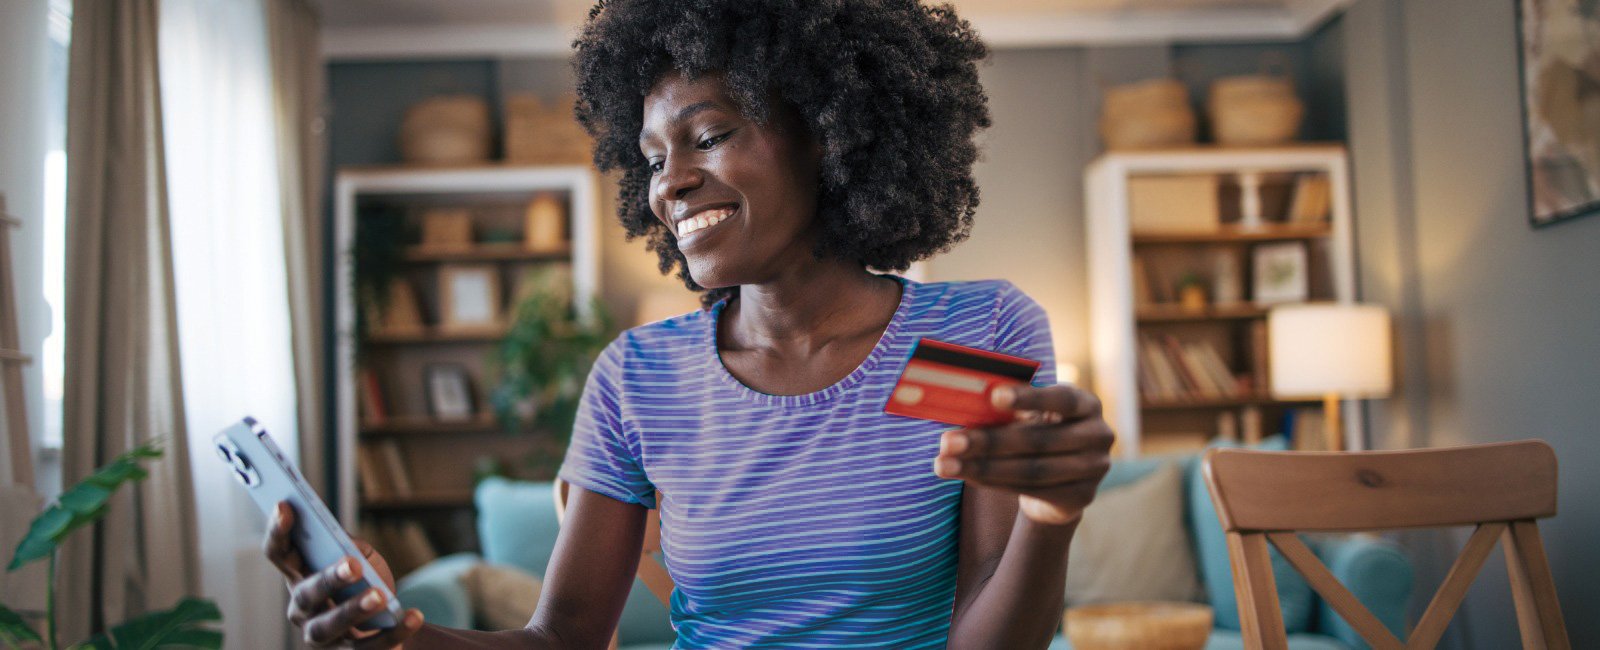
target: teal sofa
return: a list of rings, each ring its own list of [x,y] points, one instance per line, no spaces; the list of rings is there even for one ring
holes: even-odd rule
[[[454,628],[471,629],[475,626],[471,599],[458,579],[472,566],[481,562],[512,566],[542,578],[553,550],[559,528],[550,483],[537,483],[491,478],[480,483],[475,491],[474,500],[478,515],[478,531],[483,555],[461,553],[442,557],[404,577],[397,585],[397,596],[403,605],[420,609],[428,622]],[[668,650],[676,640],[667,609],[643,584],[637,582],[629,595],[618,630],[619,650]]]
[[[429,622],[452,627],[472,628],[473,616],[470,600],[457,578],[474,564],[485,561],[514,566],[541,576],[552,552],[558,528],[549,484],[490,479],[479,485],[475,497],[483,556],[458,554],[440,558],[400,580],[398,596],[403,604],[421,609]],[[1201,583],[1216,610],[1217,625],[1205,650],[1242,649],[1231,582],[1231,570],[1220,527],[1202,479],[1196,454],[1170,458],[1143,458],[1116,462],[1100,488],[1110,489],[1136,481],[1166,462],[1179,462],[1184,474],[1186,521],[1194,545]],[[1307,542],[1334,574],[1396,634],[1401,636],[1412,586],[1412,566],[1395,544],[1372,536],[1342,535],[1307,538]],[[1273,559],[1292,650],[1359,650],[1366,647],[1357,634],[1311,592],[1281,558]],[[618,634],[622,650],[669,649],[674,639],[666,608],[641,584],[636,583],[627,602]],[[1070,644],[1058,633],[1050,650],[1070,650]]]

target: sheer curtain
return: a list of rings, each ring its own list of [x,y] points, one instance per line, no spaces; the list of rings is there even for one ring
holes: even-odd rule
[[[179,344],[185,417],[191,446],[199,526],[202,590],[223,609],[230,646],[260,648],[284,647],[284,585],[259,552],[265,521],[208,450],[213,433],[249,414],[261,421],[287,453],[297,456],[299,443],[282,205],[265,7],[261,0],[161,0],[160,49]]]

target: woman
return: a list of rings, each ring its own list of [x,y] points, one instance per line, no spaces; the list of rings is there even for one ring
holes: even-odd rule
[[[577,43],[578,117],[597,139],[596,163],[622,172],[620,217],[691,289],[705,291],[706,309],[625,332],[603,352],[589,378],[562,475],[574,488],[534,619],[521,631],[471,632],[426,626],[414,609],[390,632],[357,639],[352,626],[381,607],[381,599],[329,603],[331,591],[358,578],[337,566],[306,577],[287,537],[293,513],[280,507],[267,552],[294,584],[290,617],[314,644],[350,643],[356,647],[606,647],[633,581],[647,507],[661,508],[665,559],[677,586],[670,604],[681,647],[1045,647],[1061,614],[1067,547],[1106,467],[1112,437],[1092,394],[1055,384],[1051,345],[1043,311],[1005,282],[921,284],[867,270],[905,268],[966,238],[979,195],[971,177],[974,132],[989,123],[974,64],[986,51],[967,25],[946,8],[925,9],[912,0],[711,0],[662,2],[619,0],[595,7]],[[924,337],[1041,360],[1035,386],[995,391],[995,405],[1021,414],[1018,424],[968,431],[882,412],[913,343]]]

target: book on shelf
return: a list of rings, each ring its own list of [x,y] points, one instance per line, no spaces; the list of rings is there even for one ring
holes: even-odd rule
[[[360,371],[359,380],[359,398],[363,421],[369,425],[381,425],[387,420],[388,416],[386,405],[379,380],[375,372],[370,369],[365,368]]]
[[[413,493],[412,484],[398,444],[395,440],[385,440],[377,443],[386,475],[390,481],[393,495],[400,497],[410,497]]]
[[[366,497],[380,499],[392,497],[390,483],[386,475],[386,468],[378,453],[376,446],[372,443],[364,443],[357,446],[357,470],[362,492]]]
[[[1262,394],[1268,393],[1271,388],[1269,369],[1268,349],[1269,345],[1267,324],[1264,319],[1258,319],[1250,324],[1249,340],[1251,349],[1250,359],[1251,369],[1250,375],[1251,387],[1254,392]]]
[[[358,528],[359,536],[377,548],[389,564],[395,575],[403,575],[439,557],[437,551],[418,522],[410,520],[392,521],[374,521],[369,519],[363,521]]]
[[[1298,451],[1328,451],[1325,422],[1321,408],[1315,407],[1289,409],[1284,418],[1284,433],[1289,439],[1291,449]]]
[[[1147,307],[1156,303],[1143,258],[1136,253],[1132,259],[1133,284],[1135,304],[1138,307]]]
[[[357,457],[358,473],[363,493],[370,499],[386,499],[412,496],[412,485],[398,444],[393,439],[377,442],[365,442],[357,445]]]
[[[1233,373],[1215,346],[1208,342],[1181,342],[1173,335],[1145,336],[1140,345],[1139,361],[1141,390],[1147,400],[1168,401],[1191,399],[1223,399],[1246,395],[1249,382]]]
[[[1285,217],[1285,222],[1301,224],[1322,222],[1328,218],[1331,205],[1331,180],[1323,173],[1302,173],[1297,176],[1293,188],[1289,208]]]

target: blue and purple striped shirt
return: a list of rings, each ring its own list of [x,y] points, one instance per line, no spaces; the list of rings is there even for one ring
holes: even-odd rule
[[[601,354],[586,384],[571,443],[559,475],[571,484],[630,503],[660,508],[665,565],[676,584],[670,607],[679,647],[945,647],[954,601],[962,482],[935,477],[931,468],[944,424],[884,414],[883,407],[920,336],[1042,361],[1035,385],[1054,384],[1054,358],[1046,316],[1040,306],[1006,281],[922,284],[902,278],[901,302],[877,345],[853,373],[819,392],[791,396],[765,395],[742,384],[725,369],[717,352],[715,324],[724,304],[626,331]]]

